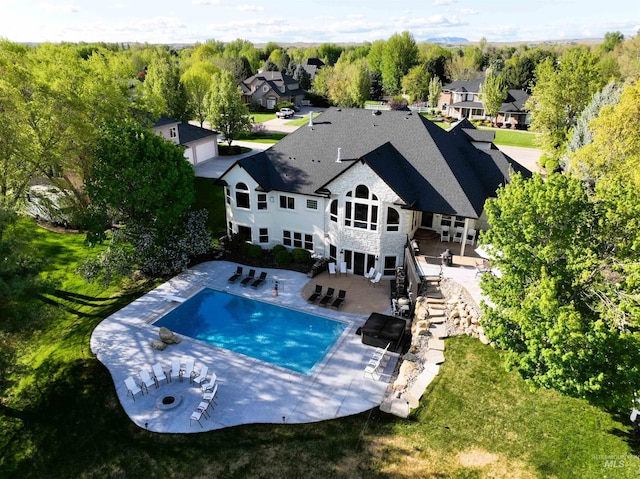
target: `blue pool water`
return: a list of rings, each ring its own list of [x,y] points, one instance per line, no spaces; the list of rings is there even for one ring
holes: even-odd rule
[[[336,321],[302,312],[210,289],[204,289],[153,323],[159,327],[164,326],[175,332],[200,340],[209,344],[243,354],[304,374],[310,374],[314,366],[320,362],[346,328],[346,324]]]

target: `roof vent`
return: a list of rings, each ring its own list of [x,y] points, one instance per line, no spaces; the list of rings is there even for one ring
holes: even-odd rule
[[[313,111],[310,111],[309,114],[309,121],[308,125],[309,127],[313,127]]]
[[[339,163],[342,161],[341,154],[342,147],[341,149],[339,146],[338,151],[336,162]]]
[[[379,110],[374,110],[372,114],[375,116],[377,116],[381,115],[381,111]]]

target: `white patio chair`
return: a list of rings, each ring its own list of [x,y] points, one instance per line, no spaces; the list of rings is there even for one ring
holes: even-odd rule
[[[347,263],[343,261],[343,262],[340,263],[340,274],[344,274],[346,277],[347,273]]]
[[[203,365],[198,376],[193,378],[193,382],[202,385],[206,379],[206,378],[208,374],[208,366],[204,365]]]
[[[336,263],[332,263],[334,262],[328,264],[328,271],[330,276],[336,276]]]
[[[201,412],[197,410],[193,412],[190,418],[190,426],[195,420],[202,427],[203,427],[201,422],[200,421],[202,417],[202,412]]]
[[[475,229],[469,229],[467,233],[466,242],[466,244],[473,245],[475,244],[476,238],[476,233],[477,233]]]
[[[205,418],[209,418],[210,416],[207,410],[210,406],[210,402],[204,400],[200,402],[196,408],[196,411],[201,413],[204,414]]]
[[[203,382],[201,386],[202,392],[206,392],[213,389],[213,388],[216,384],[217,377],[216,373],[212,373],[212,375],[209,381],[210,382],[205,383]]]
[[[369,362],[366,367],[363,373],[364,377],[369,377],[375,380],[379,380],[382,374],[381,367],[381,361],[379,360],[377,361]]]
[[[453,237],[453,241],[456,242],[462,243],[463,239],[464,228],[460,227],[456,227],[455,232]]]
[[[195,363],[193,359],[190,359],[185,361],[185,367],[182,371],[182,377],[186,377],[190,379],[189,380],[191,383],[194,372],[194,367]]]
[[[217,405],[217,401],[216,403],[215,398],[216,397],[218,388],[218,384],[216,383],[213,388],[210,392],[205,392],[202,399],[209,402]]]
[[[374,278],[370,280],[373,286],[376,286],[380,281],[382,276],[382,272],[377,272],[375,277]]]
[[[372,267],[368,272],[364,274],[364,278],[369,280],[373,278],[374,277],[376,272],[375,267]]]
[[[150,375],[149,371],[145,370],[139,370],[139,375],[142,381],[142,385],[148,390],[149,386],[154,386],[158,387],[156,382],[155,381]]]
[[[161,380],[164,380],[167,385],[169,382],[169,378],[166,373],[163,369],[160,363],[156,363],[152,365],[152,370],[156,380],[156,385],[159,386]]]
[[[441,230],[440,237],[441,235],[441,242],[450,242],[451,240],[450,231],[448,226],[443,226]]]
[[[177,379],[182,380],[181,366],[180,361],[179,359],[172,359],[172,362],[170,374],[170,379],[172,382],[174,378]]]
[[[142,396],[143,392],[142,390],[139,386],[135,381],[132,376],[130,376],[125,379],[125,384],[127,388],[127,395],[131,394],[134,401],[135,401],[135,394],[140,393]]]

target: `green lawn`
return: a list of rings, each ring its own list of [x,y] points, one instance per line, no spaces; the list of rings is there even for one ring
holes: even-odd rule
[[[274,113],[264,112],[253,112],[255,113],[250,113],[249,115],[251,119],[252,123],[261,123],[272,120],[276,118],[276,115],[274,111]]]
[[[522,147],[527,148],[537,148],[535,141],[535,133],[527,131],[515,130],[511,130],[483,127],[478,128],[482,130],[490,130],[495,132],[494,144],[498,145]],[[447,122],[430,120],[435,124],[446,130],[447,130],[452,126]]]
[[[505,372],[499,352],[467,337],[447,339],[446,363],[408,421],[381,413],[378,409],[347,418],[304,425],[249,425],[193,435],[153,434],[140,429],[127,418],[119,404],[109,372],[94,358],[89,349],[89,335],[98,322],[154,285],[125,282],[107,288],[85,284],[75,273],[76,266],[87,256],[98,252],[84,247],[83,236],[55,233],[32,226],[37,247],[49,261],[45,274],[54,285],[46,297],[51,304],[45,320],[27,334],[0,330],[1,354],[15,356],[0,373],[0,478],[111,478],[134,477],[315,478],[409,478],[418,477],[441,478],[629,478],[638,476],[637,444],[626,417],[616,418],[584,402],[544,390],[532,391],[515,372]],[[217,218],[223,206],[221,192],[205,180],[197,184],[199,206],[214,205]],[[608,468],[604,457],[624,458],[624,467]],[[223,226],[224,219],[213,222]]]
[[[290,126],[300,126],[307,125],[309,121],[308,115],[303,116],[305,117],[297,118],[297,119],[286,122],[285,125]],[[316,112],[318,113],[313,113],[314,118],[321,114],[321,112]]]

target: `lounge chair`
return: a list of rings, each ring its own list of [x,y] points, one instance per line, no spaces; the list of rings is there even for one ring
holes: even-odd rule
[[[364,273],[364,278],[369,280],[373,278],[374,277],[376,272],[375,267],[371,267],[368,273]]]
[[[148,391],[149,386],[154,386],[158,387],[158,386],[155,380],[150,376],[149,371],[145,370],[139,370],[139,375],[146,390]]]
[[[208,374],[208,366],[204,365],[201,368],[199,375],[193,378],[193,382],[201,385],[205,381]]]
[[[186,360],[185,367],[182,371],[182,377],[188,377],[190,381],[191,382],[194,370],[194,367],[195,363],[193,359]]]
[[[212,373],[212,375],[209,381],[210,382],[204,383],[204,381],[201,385],[202,392],[206,392],[212,390],[216,384],[217,378],[217,377],[216,373]]]
[[[339,290],[337,298],[331,303],[331,306],[337,309],[339,308],[344,301],[346,296],[346,291],[344,290]]]
[[[163,369],[160,363],[156,363],[152,365],[152,370],[155,377],[157,387],[158,385],[159,387],[159,382],[164,379],[166,384],[170,383],[169,382],[169,378],[166,373]]]
[[[255,279],[255,275],[256,271],[254,269],[250,269],[248,275],[241,280],[240,284],[244,286],[248,285],[251,282]]]
[[[173,359],[172,362],[171,370],[170,375],[170,379],[172,382],[174,378],[182,380],[182,373],[180,361],[179,359]]]
[[[267,276],[267,272],[261,272],[259,277],[252,282],[251,285],[252,288],[256,289],[262,285],[265,281]]]
[[[343,261],[343,262],[340,263],[340,274],[344,274],[346,277],[347,273],[347,263]]]
[[[308,302],[315,303],[322,295],[322,285],[315,285],[315,290],[310,296],[309,295]]]
[[[376,286],[380,281],[382,276],[382,272],[377,272],[375,277],[374,278],[370,280],[373,286]]]
[[[364,371],[364,377],[368,376],[372,379],[379,380],[382,374],[382,363],[381,359],[376,361],[370,361],[367,365]]]
[[[335,289],[331,287],[327,288],[327,292],[324,297],[320,300],[319,304],[325,306],[326,306],[330,303],[333,298],[334,293]]]
[[[243,276],[243,268],[242,266],[238,266],[236,271],[233,275],[228,278],[228,282],[231,283],[233,283]]]
[[[204,400],[200,402],[196,408],[196,412],[201,412],[205,417],[206,418],[210,418],[209,414],[207,410],[210,406],[210,402]]]
[[[336,263],[332,262],[328,264],[328,270],[329,276],[336,276]]]
[[[127,388],[127,395],[131,394],[134,401],[135,401],[135,394],[139,393],[143,394],[143,392],[139,385],[137,384],[136,383],[132,376],[130,376],[125,379],[125,384]]]
[[[381,365],[382,364],[386,364],[388,362],[389,358],[389,348],[391,344],[392,343],[388,343],[386,347],[383,349],[378,348],[374,353],[371,358],[370,363],[372,362],[379,361]]]

